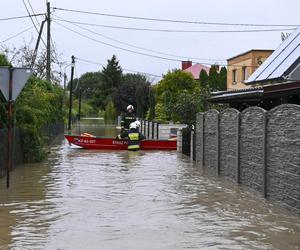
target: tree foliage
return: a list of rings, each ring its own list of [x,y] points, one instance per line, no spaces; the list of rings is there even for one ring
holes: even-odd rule
[[[13,46],[8,46],[4,45],[0,46],[0,49],[15,67],[29,67],[31,68],[34,57],[33,41],[32,39],[29,43],[25,43],[17,48]],[[60,54],[56,53],[56,48],[52,47],[50,53],[50,60],[52,65],[53,65],[50,76],[51,82],[56,83],[60,83],[63,72],[55,68],[61,68],[64,64],[60,59]],[[33,67],[34,75],[41,79],[46,79],[46,48],[41,48],[38,52],[34,61]]]
[[[155,86],[156,100],[157,101],[155,109],[156,119],[163,120],[167,120],[180,121],[182,120],[180,116],[175,108],[174,104],[177,103],[181,93],[184,91],[187,93],[193,93],[196,86],[196,83],[191,74],[184,72],[180,70],[175,70],[167,73],[160,82],[160,83]]]
[[[103,77],[103,81],[105,86],[104,88],[107,92],[108,95],[112,95],[119,87],[121,83],[122,75],[122,69],[115,55],[113,55],[111,59],[107,60],[107,64],[102,70]]]
[[[210,90],[213,91],[217,91],[226,90],[227,88],[227,71],[225,67],[222,67],[220,71],[218,71],[218,67],[215,65],[213,65],[210,69],[209,73],[209,77],[208,81]]]
[[[7,123],[7,118],[6,109],[5,105],[4,98],[0,92],[0,129],[6,127]],[[0,66],[10,66],[10,64],[7,58],[4,54],[0,54]]]
[[[200,84],[200,85],[202,88],[206,88],[208,86],[209,82],[209,77],[206,71],[202,69],[200,72],[199,78]]]
[[[44,144],[45,146],[45,138],[43,134],[43,127],[47,125],[63,121],[62,96],[63,91],[62,88],[47,81],[39,79],[35,77],[31,77],[26,84],[25,87],[16,101],[15,108],[16,125],[22,130],[22,142],[24,150],[24,161],[39,161],[43,159],[45,155]]]

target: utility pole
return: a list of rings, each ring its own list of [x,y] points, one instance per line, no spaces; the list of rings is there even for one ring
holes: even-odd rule
[[[78,109],[78,119],[80,122],[81,116],[81,104],[82,90],[80,86],[79,89],[79,93],[78,100],[79,104]]]
[[[8,140],[7,149],[7,173],[6,178],[7,176],[6,183],[6,187],[9,188],[10,184],[10,172],[12,169],[12,150],[13,144],[12,146],[13,140],[13,102],[12,98],[13,90],[13,69],[11,68],[9,68],[9,88],[8,111],[8,131],[7,142]]]
[[[47,60],[46,67],[46,78],[49,82],[51,78],[51,35],[50,28],[51,24],[50,11],[50,3],[51,2],[47,1],[47,53],[46,62]]]
[[[47,20],[47,18],[44,20],[43,20],[41,25],[38,37],[35,48],[32,61],[31,66],[32,69],[34,66],[35,61],[37,56],[38,49],[41,38],[41,37],[43,30],[44,25]]]
[[[70,88],[69,92],[70,91],[69,105],[69,109],[68,126],[68,130],[70,133],[71,127],[72,110],[72,102],[73,82],[74,70],[75,64],[75,58],[73,54],[71,58],[72,59],[71,68],[71,75],[70,84]]]

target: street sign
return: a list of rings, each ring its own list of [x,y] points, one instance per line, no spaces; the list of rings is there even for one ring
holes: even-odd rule
[[[25,68],[1,67],[0,68],[0,89],[3,95],[8,103],[7,107],[8,121],[7,144],[7,171],[6,175],[7,179],[6,186],[9,187],[10,177],[10,172],[12,168],[13,160],[12,162],[13,155],[12,157],[13,147],[13,103],[16,99],[20,93],[27,81],[31,74],[31,69]]]
[[[32,72],[31,69],[25,68],[18,68],[0,67],[0,89],[2,93],[6,100],[9,100],[9,87],[10,75],[10,71],[12,71],[12,100],[10,101],[15,101],[18,96],[26,83]]]
[[[0,67],[0,89],[5,99],[8,100],[9,98],[9,68],[7,67]]]

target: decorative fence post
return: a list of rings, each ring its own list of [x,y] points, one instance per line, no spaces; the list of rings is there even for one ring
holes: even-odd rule
[[[150,137],[150,122],[148,119],[147,128],[147,139],[151,138]]]
[[[239,185],[240,183],[240,113],[238,113],[237,116],[237,125],[236,123],[237,129],[236,146],[236,165],[237,169],[236,174],[236,181]]]
[[[220,174],[220,117],[218,113],[217,125],[216,123],[217,128],[216,135],[217,142],[216,157],[216,170],[218,177]]]
[[[154,129],[155,121],[152,121],[152,139],[154,139]]]
[[[191,130],[190,137],[190,159],[193,160],[194,156],[194,130]]]
[[[263,183],[262,185],[263,197],[266,197],[267,195],[267,112],[264,112],[263,115],[263,152],[262,157],[263,157],[262,161],[263,167]]]

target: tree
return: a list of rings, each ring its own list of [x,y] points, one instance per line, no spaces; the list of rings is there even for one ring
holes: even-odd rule
[[[149,90],[150,84],[147,78],[140,74],[126,74],[122,76],[122,80],[120,85],[113,95],[113,101],[118,113],[126,112],[126,107],[130,104],[134,106],[136,110],[136,115],[140,117],[144,117],[147,111],[149,105],[148,101],[149,97]]]
[[[34,50],[32,47],[33,39],[27,44],[25,43],[19,48],[3,45],[0,48],[12,64],[16,67],[32,67],[32,64],[34,56]],[[34,75],[41,79],[46,79],[46,49],[41,49],[37,56],[33,65]],[[61,68],[64,64],[60,59],[60,54],[56,53],[56,49],[52,47],[50,54],[51,63],[59,68]],[[59,70],[55,70],[52,66],[51,77],[50,75],[51,82],[60,83],[63,72]]]
[[[210,90],[213,91],[217,91],[226,90],[227,88],[227,71],[225,67],[222,67],[219,73],[218,70],[218,66],[214,65],[210,68],[209,75],[209,79],[208,81]]]
[[[206,87],[208,86],[209,78],[209,77],[206,71],[202,69],[199,75],[200,86],[202,87]]]
[[[155,92],[153,87],[150,87],[149,90],[149,109],[148,118],[149,120],[153,120],[155,117],[155,107],[156,103],[155,96]]]
[[[0,54],[0,66],[10,66],[11,65],[7,58],[4,54]]]
[[[190,93],[187,91],[183,91],[183,92],[179,94],[177,101],[174,105],[173,109],[177,116],[179,121],[186,124],[190,126],[194,124],[195,124],[196,117],[196,113],[202,111],[203,111],[203,103],[201,100],[199,93],[195,92],[194,93]]]
[[[167,73],[159,83],[155,87],[155,91],[157,99],[156,105],[160,108],[155,108],[155,112],[158,117],[167,118],[167,120],[172,119],[177,122],[178,116],[177,117],[176,112],[174,109],[174,105],[177,101],[180,94],[185,91],[192,94],[196,86],[195,80],[194,80],[192,75],[188,73],[184,72],[180,70],[175,70]],[[159,113],[161,112],[166,112],[163,114]]]
[[[226,67],[222,67],[219,74],[219,89],[217,90],[227,90],[227,71]]]
[[[106,94],[109,95],[113,94],[119,87],[121,83],[122,75],[122,69],[115,55],[114,54],[110,60],[107,60],[107,66],[102,68],[104,69],[102,71],[103,77],[103,81],[105,85],[105,90],[106,88],[107,92]]]
[[[209,71],[209,77],[208,84],[209,82],[209,87],[211,90],[212,91],[216,91],[218,90],[219,82],[219,78],[218,69],[216,65],[212,65]]]

